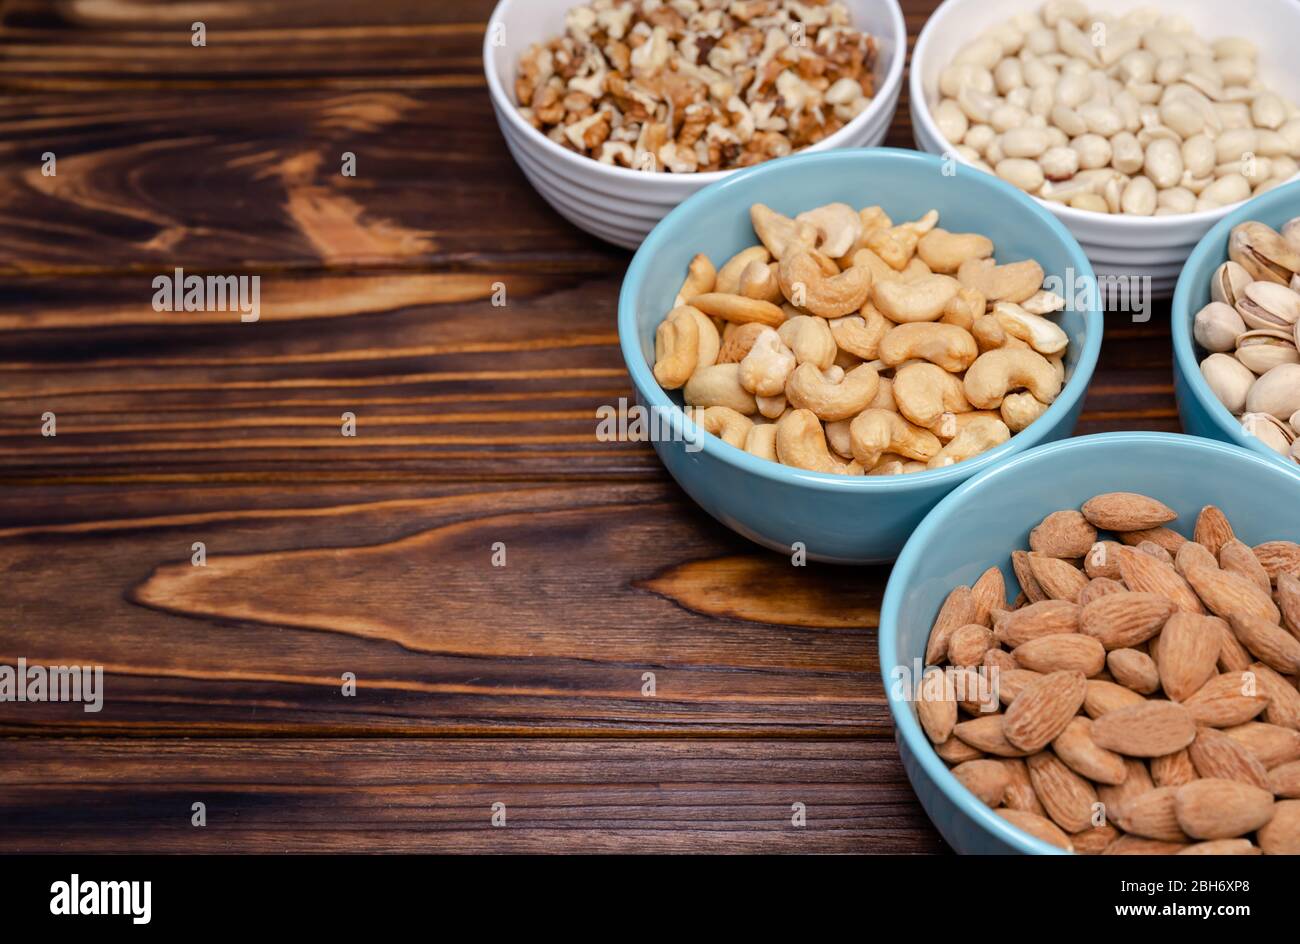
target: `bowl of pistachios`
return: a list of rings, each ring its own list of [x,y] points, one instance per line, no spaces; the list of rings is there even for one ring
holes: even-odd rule
[[[1300,181],[1276,189],[1243,205],[1214,227],[1193,252],[1178,283],[1173,302],[1172,327],[1174,340],[1176,392],[1183,426],[1189,433],[1242,445],[1272,457],[1300,473]]]

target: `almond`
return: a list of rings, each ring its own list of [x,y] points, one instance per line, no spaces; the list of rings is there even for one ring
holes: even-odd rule
[[[948,764],[953,765],[980,758],[985,756],[983,752],[954,736],[943,742],[934,745],[935,753]]]
[[[1100,641],[1105,649],[1131,648],[1157,635],[1174,610],[1174,605],[1166,597],[1153,593],[1123,591],[1102,596],[1081,609],[1078,615],[1079,632]]]
[[[1000,569],[995,566],[987,569],[974,584],[972,588],[972,600],[974,607],[974,615],[971,621],[986,626],[992,626],[991,617],[993,609],[1006,609],[1006,589],[1005,580]]]
[[[1153,694],[1160,686],[1160,679],[1156,665],[1148,654],[1132,648],[1112,649],[1107,655],[1107,666],[1116,682],[1133,691],[1143,694]]]
[[[1198,778],[1198,774],[1191,762],[1188,750],[1184,750],[1151,759],[1150,763],[1151,773],[1155,784],[1160,787],[1180,786]]]
[[[1186,578],[1205,605],[1211,612],[1231,622],[1236,616],[1254,616],[1275,624],[1280,621],[1280,612],[1269,596],[1244,577],[1221,570],[1199,567],[1190,569]]]
[[[1270,769],[1300,759],[1300,732],[1265,723],[1250,722],[1224,730],[1225,734],[1242,744],[1258,758],[1265,768]]]
[[[1004,737],[1015,746],[1029,752],[1040,750],[1060,734],[1075,716],[1082,705],[1086,691],[1086,677],[1079,671],[1057,671],[1043,676],[1031,682],[1011,703],[1004,716]]]
[[[1029,563],[1029,556],[1028,552],[1016,550],[1011,554],[1013,571],[1022,590],[1030,603],[1040,602],[1048,598],[1034,576]]]
[[[998,648],[994,648],[985,652],[982,662],[983,667],[987,670],[996,670],[1000,672],[1017,670],[1019,667],[1014,658],[1009,652]]]
[[[1178,787],[1159,787],[1133,799],[1121,808],[1111,812],[1112,817],[1124,832],[1147,838],[1171,842],[1186,842],[1188,838],[1180,826],[1175,811],[1175,795]]]
[[[1247,839],[1225,839],[1198,843],[1190,845],[1176,854],[1181,855],[1210,855],[1214,856],[1235,855],[1262,855],[1262,850]]]
[[[969,761],[958,765],[952,769],[952,774],[972,793],[986,805],[992,808],[1001,806],[1009,781],[1008,773],[999,761],[990,759],[982,759]]]
[[[1099,529],[1117,532],[1126,532],[1156,527],[1175,519],[1178,515],[1166,505],[1150,497],[1130,492],[1114,492],[1096,496],[1083,504],[1081,509],[1084,517],[1093,525]]]
[[[933,625],[929,638],[925,655],[926,665],[938,664],[945,656],[951,635],[958,627],[975,622],[975,605],[970,587],[962,585],[953,589],[946,598]]]
[[[1163,690],[1170,699],[1181,702],[1199,690],[1216,672],[1222,641],[1220,626],[1210,618],[1180,611],[1171,616],[1160,635],[1158,672]]]
[[[1083,855],[1100,855],[1112,843],[1120,837],[1120,832],[1108,823],[1077,833],[1070,837],[1076,854]]]
[[[1028,559],[1029,566],[1041,589],[1050,599],[1065,600],[1076,602],[1081,591],[1087,585],[1089,578],[1082,572],[1066,561],[1055,558],[1031,555]]]
[[[1167,527],[1156,527],[1154,528],[1118,533],[1121,542],[1129,546],[1140,547],[1144,544],[1154,544],[1171,557],[1175,557],[1183,545],[1189,543],[1182,535]]]
[[[1067,833],[1079,832],[1091,826],[1094,807],[1098,802],[1096,791],[1090,783],[1068,768],[1062,761],[1048,750],[1034,755],[1026,759],[1031,782],[1039,799],[1051,819]]]
[[[1263,789],[1269,789],[1268,772],[1257,758],[1241,744],[1217,729],[1202,727],[1197,731],[1197,737],[1188,750],[1192,763],[1201,778],[1236,780]]]
[[[1117,785],[1098,784],[1099,798],[1107,810],[1114,810],[1129,802],[1134,798],[1156,788],[1152,780],[1145,762],[1134,758],[1124,758],[1126,773],[1124,781]]]
[[[1252,549],[1270,578],[1276,581],[1280,573],[1289,573],[1293,576],[1300,577],[1300,544],[1289,541],[1274,541],[1257,545]]]
[[[1238,781],[1222,779],[1201,779],[1177,788],[1175,796],[1175,809],[1177,821],[1185,833],[1193,838],[1213,840],[1240,837],[1267,824],[1274,814],[1274,799],[1269,791]]]
[[[1101,672],[1105,663],[1105,651],[1101,643],[1093,638],[1074,633],[1043,636],[1029,641],[1015,648],[1013,653],[1019,665],[1037,672],[1078,671],[1089,677]]]
[[[1185,700],[1184,705],[1191,713],[1197,724],[1220,728],[1243,724],[1260,714],[1268,704],[1268,698],[1258,691],[1257,681],[1253,673],[1247,671],[1220,674],[1212,678],[1199,690]]]
[[[994,632],[998,642],[1013,649],[1031,640],[1044,636],[1077,632],[1079,627],[1080,609],[1076,604],[1061,600],[1044,600],[1021,609],[1000,614],[995,618]]]
[[[1036,681],[1044,677],[1043,673],[1018,668],[1010,670],[1000,671],[997,677],[997,688],[999,699],[1003,705],[1009,705],[1026,689]]]
[[[1157,594],[1173,602],[1177,609],[1199,614],[1204,612],[1204,607],[1188,582],[1171,566],[1150,556],[1122,546],[1118,551],[1120,575],[1130,590]]]
[[[1219,567],[1217,558],[1204,546],[1197,542],[1186,542],[1180,548],[1175,557],[1175,568],[1178,573],[1185,577],[1188,570],[1193,567],[1202,566],[1213,568]]]
[[[1116,593],[1126,592],[1126,587],[1119,581],[1104,577],[1098,577],[1092,579],[1080,592],[1077,602],[1082,607],[1104,596]]]
[[[1004,797],[1004,803],[1009,808],[1032,813],[1046,818],[1047,814],[1038,799],[1032,785],[1026,763],[1021,759],[1002,759],[1001,762],[1007,770],[1009,784]]]
[[[1282,614],[1284,624],[1293,635],[1300,639],[1300,578],[1288,573],[1278,575],[1276,601]]]
[[[1122,545],[1113,541],[1099,541],[1094,544],[1084,559],[1085,574],[1094,579],[1101,577],[1118,580],[1120,576],[1118,550]]]
[[[1007,742],[1003,732],[1003,716],[999,714],[986,714],[974,719],[958,723],[954,728],[954,735],[971,746],[985,753],[1001,757],[1023,757],[1028,753]]]
[[[1300,641],[1281,628],[1278,624],[1256,616],[1243,613],[1229,619],[1234,633],[1246,648],[1263,663],[1278,672],[1288,675],[1300,674]]]
[[[1300,730],[1300,692],[1285,678],[1272,669],[1260,663],[1252,663],[1248,669],[1255,674],[1260,692],[1270,700],[1262,716],[1265,722],[1287,728]]]
[[[976,622],[956,628],[949,638],[947,657],[949,662],[956,666],[973,667],[982,664],[983,654],[995,645],[992,631]]]
[[[1223,544],[1235,538],[1233,530],[1226,517],[1220,509],[1212,505],[1206,505],[1199,514],[1194,529],[1194,541],[1203,546],[1216,558]]]
[[[1272,592],[1271,578],[1250,547],[1242,542],[1234,539],[1225,543],[1219,553],[1219,566],[1224,570],[1236,574],[1249,580],[1267,594]]]
[[[1291,798],[1300,798],[1300,761],[1295,761],[1280,765],[1267,772],[1269,789],[1278,797]]]
[[[1041,816],[1025,811],[1013,809],[998,809],[997,814],[1019,829],[1043,841],[1072,853],[1073,847],[1070,838],[1053,823]]]
[[[1183,844],[1160,841],[1125,835],[1116,840],[1104,851],[1103,855],[1173,855],[1178,854],[1187,847]]]
[[[1131,690],[1112,682],[1095,679],[1090,679],[1087,684],[1087,691],[1085,696],[1084,709],[1088,716],[1093,719],[1119,708],[1145,703],[1146,699]]]
[[[969,667],[948,667],[946,671],[953,685],[954,696],[959,709],[969,714],[978,716],[995,711],[998,706],[998,694],[995,681],[976,669]]]
[[[1079,511],[1063,510],[1047,516],[1030,532],[1029,541],[1031,549],[1038,554],[1051,558],[1076,559],[1084,557],[1097,539],[1097,532]]]
[[[1253,663],[1253,658],[1241,643],[1225,620],[1218,617],[1213,617],[1219,628],[1221,639],[1221,647],[1218,666],[1222,673],[1240,672],[1246,670]]]
[[[1156,757],[1182,750],[1194,740],[1196,731],[1192,716],[1187,709],[1176,703],[1144,700],[1143,704],[1117,709],[1095,719],[1092,730],[1093,740],[1101,747],[1132,757]]]
[[[1154,542],[1150,541],[1144,541],[1136,545],[1136,550],[1149,556],[1171,567],[1171,569],[1174,565],[1174,559],[1172,555],[1162,547]]]
[[[1300,855],[1300,800],[1291,799],[1276,803],[1272,820],[1260,829],[1257,837],[1262,853],[1273,855]]]
[[[957,705],[951,679],[941,668],[930,668],[924,672],[915,704],[919,723],[932,743],[942,743],[950,737],[957,720]]]
[[[1057,756],[1075,772],[1093,781],[1104,784],[1115,785],[1122,783],[1127,775],[1123,757],[1096,745],[1091,736],[1091,721],[1083,717],[1074,717],[1052,742],[1052,747]]]

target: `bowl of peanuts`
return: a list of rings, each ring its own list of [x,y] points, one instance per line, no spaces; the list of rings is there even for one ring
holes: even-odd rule
[[[889,131],[902,85],[908,34],[897,0],[500,0],[489,22],[484,42],[485,73],[495,114],[510,152],[530,183],[556,211],[580,228],[620,247],[635,249],[661,218],[690,195],[738,170],[797,152],[878,145]]]
[[[1249,201],[1216,224],[1193,252],[1177,284],[1172,311],[1176,391],[1180,418],[1186,432],[1255,449],[1300,474],[1300,290],[1300,182],[1293,182]]]
[[[1216,0],[947,0],[930,19],[915,45],[909,89],[916,140],[922,150],[947,154],[1005,178],[1043,202],[1079,239],[1101,279],[1155,296],[1170,295],[1184,261],[1202,236],[1238,204],[1295,177],[1300,159],[1300,75],[1293,67],[1292,37],[1300,30],[1300,5],[1288,0],[1257,0],[1228,7]],[[1117,296],[1110,308],[1134,307]]]
[[[1196,437],[1161,433],[1116,433],[1070,439],[1027,451],[969,481],[943,500],[919,527],[897,560],[883,600],[879,630],[881,667],[904,768],[930,818],[956,852],[993,854],[1300,854],[1300,511],[1294,474],[1257,452]]]
[[[962,481],[1034,445],[1072,434],[1101,347],[1102,325],[1091,269],[1078,244],[1051,214],[1001,179],[918,152],[879,148],[799,155],[737,173],[685,202],[651,233],[631,263],[619,299],[619,340],[649,439],[668,470],[696,503],[735,531],[771,549],[831,562],[872,563],[893,560],[925,513]]]

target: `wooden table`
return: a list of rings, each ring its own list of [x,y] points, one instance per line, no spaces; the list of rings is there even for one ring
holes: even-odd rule
[[[629,257],[566,225],[530,188],[504,148],[489,107],[478,49],[491,1],[220,0],[202,5],[208,45],[191,46],[191,5],[7,1],[0,22],[0,273],[0,663],[104,665],[105,707],[0,703],[0,851],[781,851],[927,853],[946,848],[913,798],[897,757],[877,666],[875,626],[888,568],[793,567],[715,524],[673,484],[648,446],[595,441],[595,408],[631,394],[615,336],[615,298]],[[1113,320],[1079,431],[1177,428],[1166,311],[1145,325]],[[260,274],[262,319],[247,325],[227,314],[154,312],[151,278],[179,266],[191,274]],[[936,0],[908,0],[908,27],[914,40]],[[912,147],[905,94],[888,143]],[[356,154],[356,177],[339,174],[343,152]],[[341,436],[342,413],[356,414],[357,436]],[[490,303],[495,282],[508,286],[507,308]],[[56,414],[56,437],[41,436],[44,413]],[[57,176],[42,175],[43,153],[56,154]],[[195,541],[206,546],[206,567],[191,565]],[[193,804],[205,803],[206,827],[192,826]],[[506,567],[493,566],[494,543],[505,543]]]

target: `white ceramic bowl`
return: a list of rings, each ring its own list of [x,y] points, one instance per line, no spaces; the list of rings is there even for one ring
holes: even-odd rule
[[[536,190],[564,217],[582,229],[623,248],[636,248],[659,220],[691,194],[735,171],[688,174],[651,173],[606,165],[563,148],[529,125],[519,114],[513,90],[520,55],[534,42],[543,42],[562,33],[564,14],[581,0],[500,0],[489,22],[484,43],[485,72],[496,117],[512,155]],[[877,94],[865,111],[836,133],[797,153],[805,153],[845,147],[869,147],[881,144],[893,120],[901,87],[907,41],[906,27],[898,0],[841,0],[851,12],[853,26],[878,38],[879,50],[875,74]]]
[[[1159,217],[1131,217],[1082,211],[1044,200],[1044,204],[1076,235],[1099,277],[1148,276],[1155,295],[1171,295],[1184,263],[1207,230],[1241,204],[1186,215]],[[1295,0],[1251,0],[1231,4],[1221,0],[1087,0],[1095,11],[1122,13],[1138,7],[1155,7],[1183,17],[1208,41],[1225,36],[1243,36],[1259,46],[1260,79],[1276,93],[1300,103],[1300,72],[1294,68],[1296,36],[1300,36],[1300,3]],[[930,18],[915,45],[909,87],[912,119],[917,147],[935,154],[953,153],[953,146],[941,135],[930,110],[939,101],[938,78],[960,49],[987,28],[1009,20],[1014,14],[1041,9],[1042,0],[946,0]]]

